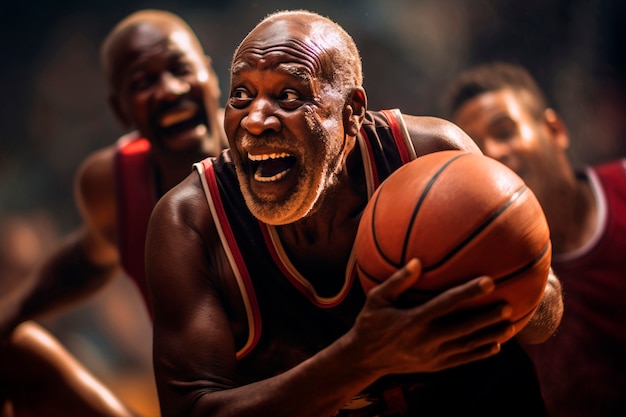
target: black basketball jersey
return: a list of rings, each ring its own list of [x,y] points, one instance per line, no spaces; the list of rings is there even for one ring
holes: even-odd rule
[[[346,266],[344,280],[325,293],[314,287],[290,262],[273,226],[260,222],[248,210],[240,190],[229,150],[225,150],[216,158],[209,158],[195,165],[200,175],[211,211],[246,307],[248,322],[248,339],[237,350],[240,383],[249,383],[276,375],[291,368],[330,344],[349,330],[363,305],[365,296],[356,276],[353,252]],[[463,411],[463,415],[543,415],[543,407],[532,366],[516,342],[510,342],[497,357],[449,371],[426,375],[407,375],[383,378],[339,411],[339,416],[416,415],[455,415],[450,413]],[[415,152],[399,110],[385,110],[380,112],[368,111],[360,133],[357,138],[365,172],[368,196],[397,168],[415,158]],[[503,412],[502,404],[513,400],[522,401],[521,414]]]

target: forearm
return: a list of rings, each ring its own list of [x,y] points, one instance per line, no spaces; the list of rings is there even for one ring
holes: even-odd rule
[[[78,240],[72,238],[66,241],[37,267],[33,273],[26,277],[2,296],[0,308],[0,332],[3,337],[11,332],[13,328],[23,321],[48,313],[82,299],[100,288],[114,276],[118,270],[117,263],[97,264],[90,260],[87,254]]]
[[[563,314],[563,303],[561,285],[559,280],[551,269],[543,298],[533,316],[526,326],[518,333],[517,338],[520,342],[530,344],[535,344],[544,342],[555,332],[559,325]]]
[[[130,409],[116,398],[114,394],[86,369],[49,333],[42,327],[33,322],[26,322],[17,327],[12,333],[9,344],[0,357],[1,380],[9,382],[11,393],[16,394],[11,398],[17,415],[45,415],[137,417]],[[31,393],[27,397],[22,392],[22,391]]]
[[[495,287],[493,280],[483,277],[451,289],[427,302],[411,308],[396,308],[394,302],[418,280],[421,271],[419,261],[413,260],[388,279],[371,290],[351,329],[338,339],[303,362],[294,365],[288,353],[274,357],[279,369],[290,369],[278,375],[242,386],[237,385],[237,369],[246,369],[252,376],[259,372],[252,363],[236,362],[232,315],[222,308],[220,293],[214,292],[204,283],[171,279],[173,272],[149,274],[154,306],[154,368],[163,416],[295,416],[332,416],[344,405],[382,376],[440,371],[495,355],[500,350],[497,341],[510,338],[513,330],[508,321],[511,312],[497,303],[488,308],[482,307],[474,311],[461,308],[464,303],[473,302],[493,292]],[[257,350],[260,355],[274,353],[258,345]],[[171,268],[172,263],[160,265],[164,269]],[[182,277],[194,274],[182,272]]]
[[[166,388],[168,394],[164,395],[160,388],[160,397],[163,417],[192,415],[197,416],[229,417],[240,416],[270,416],[277,417],[286,416],[313,417],[332,416],[358,393],[378,379],[375,373],[366,369],[361,369],[356,365],[354,350],[349,347],[349,336],[344,336],[311,358],[285,372],[274,377],[240,387],[216,390],[203,388],[204,393],[198,397],[198,390],[188,393],[185,399],[180,398],[180,386]],[[193,402],[193,409],[188,408]]]

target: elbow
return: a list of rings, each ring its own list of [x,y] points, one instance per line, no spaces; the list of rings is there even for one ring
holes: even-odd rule
[[[547,341],[557,330],[563,317],[564,309],[562,290],[560,282],[551,270],[543,297],[528,324],[517,334],[517,338],[521,343],[530,344],[538,344]]]

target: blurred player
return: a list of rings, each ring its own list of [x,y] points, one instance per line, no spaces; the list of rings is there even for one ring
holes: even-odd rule
[[[218,81],[208,58],[191,28],[177,16],[167,12],[155,10],[142,10],[123,19],[108,35],[102,46],[102,65],[110,90],[109,103],[123,127],[131,131],[113,145],[96,151],[85,159],[77,173],[75,184],[76,202],[83,219],[82,227],[66,238],[32,275],[11,291],[0,295],[0,334],[6,337],[21,322],[80,300],[96,292],[122,271],[134,280],[145,301],[146,308],[150,311],[144,272],[144,243],[148,219],[157,200],[191,171],[192,164],[209,156],[218,154],[225,144],[219,98]]]
[[[507,63],[489,63],[464,71],[450,84],[445,99],[445,113],[471,136],[486,154],[506,164],[520,175],[536,194],[544,209],[550,226],[553,249],[553,267],[562,282],[564,297],[564,315],[557,333],[544,344],[526,347],[535,362],[550,415],[568,417],[602,417],[626,415],[626,325],[626,259],[623,255],[626,239],[626,160],[620,159],[575,171],[567,155],[570,137],[566,126],[555,110],[549,107],[543,92],[525,68]]]

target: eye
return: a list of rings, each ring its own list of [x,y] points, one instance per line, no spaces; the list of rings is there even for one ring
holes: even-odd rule
[[[139,92],[144,91],[150,88],[156,81],[157,77],[151,74],[143,73],[138,73],[133,76],[130,81],[129,85],[129,89],[134,92]]]
[[[183,76],[192,73],[192,65],[188,63],[183,62],[179,62],[181,63],[177,63],[171,70],[171,73],[176,76]]]
[[[248,90],[242,87],[240,87],[233,90],[230,96],[230,102],[232,106],[239,108],[246,106],[253,98],[253,97]]]
[[[287,89],[282,91],[278,98],[279,103],[280,101],[280,106],[287,109],[293,109],[299,106],[301,101],[301,97],[299,93],[295,90]]]
[[[518,130],[518,126],[514,121],[509,119],[505,119],[500,121],[492,126],[491,129],[492,137],[497,140],[501,142],[505,142],[510,140],[514,138],[517,134]]]

